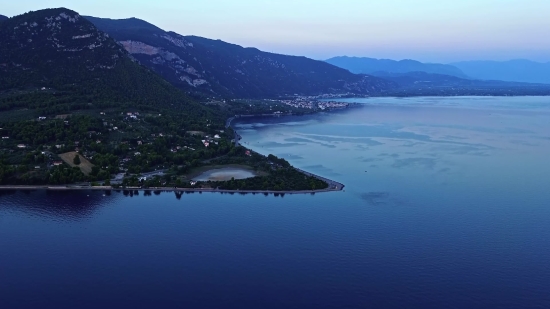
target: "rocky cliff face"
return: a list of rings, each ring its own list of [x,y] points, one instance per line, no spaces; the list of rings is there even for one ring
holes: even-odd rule
[[[164,77],[173,84],[188,91],[196,91],[225,96],[250,98],[343,93],[368,94],[382,91],[396,85],[383,79],[365,75],[357,75],[323,62],[301,57],[288,56],[263,52],[253,48],[245,48],[229,43],[192,36],[183,36],[173,32],[167,32],[144,21],[136,19],[114,20],[86,17],[98,27],[113,37],[135,58]]]

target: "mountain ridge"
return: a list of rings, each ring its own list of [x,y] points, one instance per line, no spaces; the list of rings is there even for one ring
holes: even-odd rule
[[[176,86],[190,92],[197,91],[212,95],[246,98],[272,98],[289,96],[355,93],[361,95],[365,95],[395,87],[395,83],[367,75],[358,75],[324,62],[297,56],[289,56],[264,52],[254,48],[247,48],[218,40],[213,40],[196,36],[183,36],[171,31],[165,31],[145,21],[134,18],[118,20],[86,17],[100,29],[106,32],[118,41],[136,59],[162,76]]]
[[[10,19],[8,17],[0,14],[0,22],[5,20]]]
[[[451,65],[434,63],[423,63],[415,60],[407,59],[401,60],[399,61],[387,59],[379,59],[364,57],[356,57],[340,56],[325,60],[326,62],[348,70],[353,73],[360,74],[371,74],[375,72],[403,73],[416,72],[422,72],[455,76],[461,78],[468,78],[467,74],[466,74],[459,69]]]
[[[454,62],[453,65],[459,68],[473,78],[480,79],[497,79],[507,81],[550,84],[550,62],[537,62],[525,59],[513,59],[515,60],[501,61],[482,61],[484,60],[472,61]]]

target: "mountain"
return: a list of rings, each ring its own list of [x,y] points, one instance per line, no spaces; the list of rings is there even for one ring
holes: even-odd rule
[[[493,95],[497,96],[508,95],[550,95],[550,85],[500,81],[496,80],[483,80],[465,79],[454,76],[421,72],[396,73],[380,72],[376,72],[372,74],[374,75],[394,82],[399,86],[385,94],[387,95],[404,96],[447,96],[470,95]]]
[[[404,60],[398,61],[386,59],[363,58],[342,56],[343,57],[336,57],[326,60],[327,63],[346,69],[353,73],[360,74],[371,74],[375,72],[401,73],[416,72],[422,72],[448,75],[463,78],[467,78],[467,75],[463,73],[460,69],[450,65],[441,64],[423,63],[413,60]]]
[[[76,12],[62,8],[32,12],[10,18],[0,24],[0,110],[19,108],[41,109],[48,113],[58,113],[85,108],[94,105],[102,107],[118,107],[127,106],[152,109],[171,108],[185,111],[191,118],[205,113],[204,107],[190,99],[182,92],[153,72],[135,62],[127,52],[114,40]]]
[[[7,16],[1,15],[0,16],[0,22],[5,20],[9,19]]]
[[[214,40],[193,36],[183,36],[173,32],[167,32],[147,22],[135,18],[115,20],[92,17],[85,17],[99,28],[114,38],[134,57],[141,63],[155,71],[173,84],[187,91],[199,91],[214,95],[244,98],[269,98],[298,95],[313,95],[343,93],[367,94],[381,91],[393,87],[393,83],[367,75],[357,75],[324,62],[301,57],[283,55],[264,52],[254,48],[246,48],[218,40]]]
[[[520,59],[518,60],[514,60],[502,62],[494,61],[475,61],[457,62],[452,64],[460,69],[472,78],[481,79],[495,79],[507,81],[538,83],[543,83],[550,84],[550,62],[546,63],[535,62],[527,60]]]

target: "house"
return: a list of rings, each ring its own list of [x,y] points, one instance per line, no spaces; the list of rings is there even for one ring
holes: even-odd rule
[[[138,146],[139,145],[142,145],[143,144],[142,141],[137,141]]]
[[[142,154],[139,152],[135,152],[134,156],[135,154],[135,156],[139,156]]]
[[[195,186],[197,183],[197,181],[191,181],[190,184],[191,186]]]
[[[22,144],[18,144],[17,147],[20,148],[26,148],[26,145]]]
[[[2,139],[9,139],[9,137],[7,136],[3,136]]]
[[[248,156],[251,156],[251,152],[248,150],[244,153]]]
[[[221,137],[217,134],[213,137],[216,139],[220,139]]]
[[[40,121],[43,120],[46,120],[46,118],[47,117],[42,116],[38,117],[39,122]]]
[[[57,166],[59,166],[63,164],[63,162],[61,161],[54,161],[52,164],[52,165]]]

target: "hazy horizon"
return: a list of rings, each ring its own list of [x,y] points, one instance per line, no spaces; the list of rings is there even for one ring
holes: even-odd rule
[[[454,1],[418,0],[413,3],[403,0],[372,1],[342,0],[339,4],[305,0],[299,2],[287,0],[237,0],[230,2],[219,0],[211,0],[207,2],[183,3],[172,0],[142,1],[121,0],[116,2],[100,0],[89,3],[76,3],[66,0],[49,1],[47,7],[39,0],[23,0],[5,4],[0,13],[9,17],[50,7],[65,7],[81,14],[104,18],[120,19],[134,17],[147,21],[165,30],[187,35],[195,35],[213,39],[218,39],[247,47],[255,47],[264,51],[292,55],[306,56],[314,59],[323,60],[338,56],[350,56],[400,60],[412,59],[424,62],[448,63],[461,61],[482,60],[505,61],[515,59],[526,59],[539,62],[550,62],[550,41],[540,39],[550,24],[544,13],[550,11],[550,2],[539,0],[505,0],[465,0],[458,3]]]

